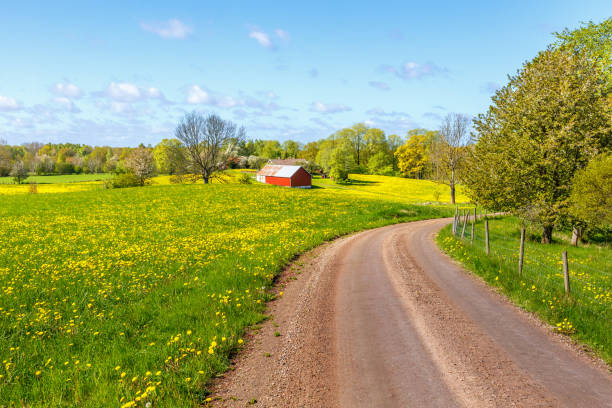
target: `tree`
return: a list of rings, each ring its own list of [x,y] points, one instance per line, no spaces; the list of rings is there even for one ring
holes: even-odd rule
[[[555,45],[560,48],[568,49],[577,54],[585,54],[590,60],[595,62],[607,78],[608,84],[612,84],[612,17],[609,17],[598,25],[591,21],[579,28],[574,30],[566,29],[560,33],[555,33],[558,39]]]
[[[596,62],[583,53],[576,53],[570,49],[549,47],[525,65],[517,75],[510,78],[510,83],[497,92],[487,113],[479,115],[474,123],[478,140],[472,152],[470,171],[466,176],[471,198],[492,210],[516,212],[542,225],[542,243],[551,243],[553,229],[567,214],[568,200],[575,172],[584,167],[595,153],[608,150],[611,142],[612,116],[607,98],[609,90],[604,74]]]
[[[336,182],[347,180],[350,172],[354,167],[355,163],[350,141],[344,140],[336,146],[331,153],[329,164],[330,177]]]
[[[204,184],[208,184],[211,177],[224,168],[227,156],[226,152],[232,148],[227,144],[232,140],[243,140],[245,135],[244,128],[237,129],[236,125],[230,121],[224,120],[215,114],[211,114],[206,117],[194,111],[185,115],[177,127],[175,133],[176,138],[184,144],[186,151],[186,162],[191,170],[201,175]],[[225,145],[226,151],[222,151]]]
[[[24,161],[18,160],[16,160],[13,165],[10,172],[10,176],[13,177],[14,181],[18,184],[19,184],[28,177],[28,171],[26,167],[23,162]]]
[[[140,147],[133,150],[125,161],[125,166],[131,174],[132,173],[137,179],[140,186],[144,186],[147,180],[153,177],[156,173],[155,161],[152,153],[149,148]]]
[[[465,161],[466,149],[465,147],[468,141],[468,130],[470,121],[468,117],[464,115],[455,113],[449,113],[443,120],[439,132],[438,137],[433,141],[431,158],[434,165],[435,175],[437,180],[449,186],[451,193],[451,204],[455,204],[455,196],[459,173],[462,171]]]
[[[337,132],[337,137],[341,139],[345,138],[350,142],[353,152],[354,156],[354,160],[357,166],[363,165],[363,151],[365,147],[365,137],[368,127],[363,123],[357,123],[351,127],[342,129]]]
[[[406,143],[398,148],[395,152],[395,156],[397,159],[397,164],[400,171],[403,175],[410,177],[421,178],[425,166],[429,160],[426,143],[426,137],[422,134],[416,134],[408,139]]]
[[[282,146],[283,154],[283,158],[297,158],[300,148],[300,143],[292,140],[288,140],[283,142]]]
[[[577,172],[572,181],[572,190],[570,196],[570,213],[577,218],[585,221],[590,225],[600,227],[612,226],[612,154],[603,154],[590,161],[586,168]]]
[[[12,167],[12,157],[11,152],[9,146],[0,144],[0,178],[9,175]]]
[[[370,168],[370,158],[381,153],[388,156],[388,160],[392,160],[392,154],[389,154],[389,145],[384,131],[377,128],[368,128],[365,133],[363,143],[364,145],[361,160],[361,164],[363,165],[367,164],[368,168]]]
[[[181,141],[173,138],[171,139],[164,139],[154,148],[153,153],[157,167],[160,173],[165,174],[179,174],[184,172],[185,159]]]
[[[319,143],[317,142],[308,142],[303,148],[303,149],[299,151],[298,158],[302,158],[308,161],[309,162],[316,162],[317,154],[319,150]]]
[[[392,157],[386,151],[380,151],[374,154],[369,157],[368,161],[368,165],[367,169],[369,174],[385,175],[389,176],[393,175],[393,164]]]
[[[281,146],[279,142],[275,140],[269,140],[264,142],[260,155],[266,158],[271,159],[279,159],[283,155],[283,151]]]

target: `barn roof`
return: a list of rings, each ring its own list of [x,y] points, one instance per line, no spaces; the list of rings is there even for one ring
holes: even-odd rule
[[[278,165],[268,164],[261,169],[257,174],[264,176],[271,176],[276,177],[289,178],[293,176],[302,166],[282,165]]]

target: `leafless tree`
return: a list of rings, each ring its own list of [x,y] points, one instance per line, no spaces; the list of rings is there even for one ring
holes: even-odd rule
[[[155,161],[152,153],[149,148],[139,147],[131,152],[125,161],[125,165],[128,170],[137,177],[140,185],[144,186],[147,180],[153,177],[156,172]]]
[[[28,143],[23,143],[22,146],[33,156],[35,156],[38,152],[45,144],[40,142],[32,142]]]
[[[21,160],[16,160],[12,167],[11,172],[10,170],[10,175],[14,180],[17,184],[21,184],[23,180],[25,180],[28,176],[28,170],[24,164]]]
[[[190,170],[200,175],[206,185],[214,174],[225,168],[225,162],[235,143],[245,138],[244,128],[237,128],[233,122],[224,120],[215,114],[203,115],[194,111],[185,115],[177,127],[174,136],[184,144],[186,151],[185,159]]]
[[[438,136],[432,145],[432,153],[431,157],[434,164],[436,177],[441,182],[448,185],[451,191],[451,204],[455,204],[455,199],[456,185],[458,181],[458,175],[465,160],[466,152],[466,146],[469,140],[469,130],[470,118],[465,115],[454,113],[449,113],[442,121],[439,131]]]
[[[0,138],[0,145],[7,145],[7,140],[2,138]]]

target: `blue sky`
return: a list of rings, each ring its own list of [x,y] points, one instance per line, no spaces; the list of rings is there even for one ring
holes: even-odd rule
[[[450,111],[474,115],[486,111],[495,88],[505,83],[508,76],[553,40],[552,32],[579,25],[581,21],[600,21],[612,14],[611,1],[530,1],[416,2],[402,1],[366,2],[171,1],[82,1],[3,2],[0,20],[0,136],[12,145],[32,141],[85,143],[95,145],[132,146],[141,142],[152,145],[172,135],[177,122],[188,110],[215,112],[246,127],[248,138],[310,141],[325,137],[337,129],[363,120],[390,133],[402,134],[414,127],[437,128],[440,118]]]

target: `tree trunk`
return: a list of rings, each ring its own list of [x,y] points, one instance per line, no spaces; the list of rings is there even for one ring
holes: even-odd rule
[[[455,203],[455,185],[453,184],[452,183],[450,187],[451,191],[451,205],[454,205]]]
[[[578,226],[574,226],[573,228],[571,240],[571,245],[576,246],[578,246],[578,242],[583,240],[582,239],[582,228]]]
[[[548,244],[552,243],[552,236],[553,226],[551,225],[544,225],[543,228],[541,242],[544,244]]]
[[[209,177],[207,175],[203,174],[202,173],[203,182],[204,184],[208,184],[209,182]]]

